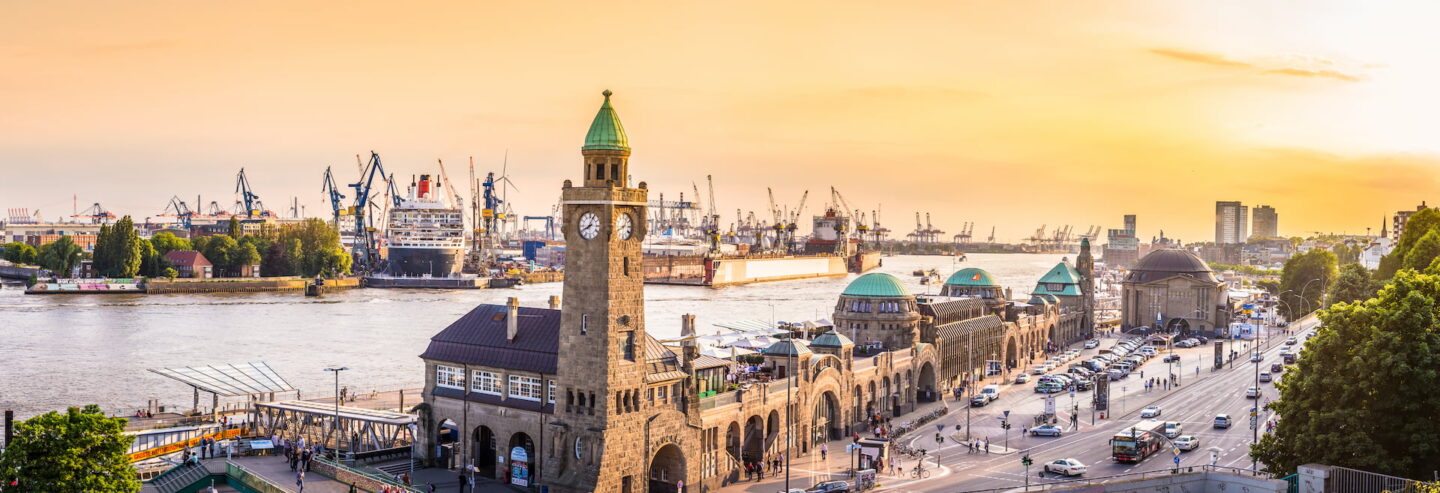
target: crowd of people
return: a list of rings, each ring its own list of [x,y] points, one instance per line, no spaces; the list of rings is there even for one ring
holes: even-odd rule
[[[763,460],[745,460],[744,467],[747,481],[752,480],[757,482],[763,480],[769,474],[770,477],[776,477],[783,472],[786,466],[785,457],[785,453],[773,455]]]

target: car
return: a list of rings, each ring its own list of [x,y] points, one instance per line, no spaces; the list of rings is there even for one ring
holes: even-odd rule
[[[1058,437],[1062,436],[1063,432],[1060,428],[1054,425],[1046,424],[1030,429],[1029,434],[1032,436],[1045,436]]]
[[[1029,379],[1029,375],[1020,372],[1017,376],[1014,382],[1016,384],[1022,384],[1027,383]]]
[[[1207,337],[1203,336],[1198,336],[1195,338],[1199,343],[1200,344],[1206,344],[1210,341]]]
[[[1177,448],[1182,451],[1188,451],[1195,450],[1199,445],[1199,439],[1193,436],[1186,435],[1176,438],[1174,441]]]
[[[1253,354],[1250,360],[1251,362],[1255,362],[1257,363],[1263,361],[1263,355],[1259,353]]]
[[[1295,361],[1297,356],[1293,353],[1282,353],[1282,361],[1286,364],[1293,364]]]
[[[1284,367],[1282,363],[1273,363],[1271,366],[1271,373],[1279,373],[1283,372]]]
[[[1107,371],[1108,378],[1113,381],[1122,379],[1128,376],[1128,372],[1126,372],[1120,369],[1111,369]]]
[[[1153,356],[1157,354],[1157,351],[1152,347],[1146,347],[1139,350],[1140,354],[1148,356]]]
[[[1260,395],[1260,391],[1258,387],[1251,386],[1246,389],[1246,398],[1254,398],[1258,399]]]
[[[1189,342],[1184,340],[1180,340],[1182,341],[1177,341],[1172,345],[1177,348],[1190,348],[1191,346]]]
[[[1151,405],[1141,410],[1140,417],[1143,418],[1152,418],[1159,417],[1162,411],[1160,407]]]
[[[984,394],[977,394],[971,398],[970,405],[973,407],[983,407],[990,403],[990,397]]]
[[[1258,375],[1258,381],[1262,383],[1271,382],[1273,378],[1269,372],[1263,372]]]
[[[1047,394],[1054,393],[1059,393],[1064,391],[1063,386],[1053,383],[1043,383],[1035,386],[1035,392]]]
[[[1085,342],[1083,347],[1086,349],[1092,349],[1096,348],[1100,344],[1098,340],[1093,339]]]
[[[1288,337],[1285,342],[1285,345],[1294,345],[1298,342],[1297,338],[1293,337]]]
[[[1087,467],[1082,463],[1076,459],[1072,458],[1058,459],[1044,465],[1044,471],[1059,474],[1066,476],[1076,476],[1083,475],[1086,471]]]
[[[1075,383],[1074,389],[1080,391],[1089,390],[1094,387],[1094,383],[1090,380],[1080,380]]]
[[[1215,415],[1213,423],[1213,428],[1229,428],[1232,424],[1231,419],[1228,414],[1222,414],[1224,413]]]
[[[1167,356],[1161,361],[1168,363],[1181,360],[1181,355],[1172,354]]]
[[[1167,421],[1169,422],[1165,422],[1164,434],[1169,438],[1176,438],[1181,434],[1183,427],[1180,422]]]
[[[830,481],[820,483],[809,489],[806,493],[823,493],[846,492],[850,492],[850,484],[845,481]]]
[[[1044,365],[1038,365],[1032,368],[1032,373],[1036,375],[1042,375],[1046,373],[1049,369]]]
[[[999,396],[1000,389],[998,385],[992,385],[983,386],[979,394],[984,394],[991,400],[997,400]]]

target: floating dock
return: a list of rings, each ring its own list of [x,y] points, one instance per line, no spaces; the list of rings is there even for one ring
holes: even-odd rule
[[[408,277],[368,276],[364,279],[363,287],[370,288],[409,289],[480,289],[512,287],[520,283],[518,278],[460,277],[439,278],[435,277]]]

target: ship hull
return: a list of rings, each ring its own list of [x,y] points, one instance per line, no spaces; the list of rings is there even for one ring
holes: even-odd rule
[[[411,277],[453,277],[459,274],[463,263],[464,248],[408,248],[390,247],[388,251],[385,273],[392,276]]]

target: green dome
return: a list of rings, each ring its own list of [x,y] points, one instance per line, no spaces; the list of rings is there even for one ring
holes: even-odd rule
[[[610,150],[629,151],[628,138],[618,116],[610,102],[610,97],[613,93],[607,89],[602,93],[605,99],[599,111],[592,122],[586,137],[582,150]]]
[[[945,285],[958,286],[999,287],[999,285],[987,271],[977,268],[965,268],[956,272],[945,281]]]
[[[808,344],[812,347],[839,347],[854,346],[854,343],[846,336],[839,334],[832,330],[816,337]]]
[[[890,274],[880,273],[870,273],[859,277],[850,283],[841,294],[845,296],[876,297],[892,298],[897,297],[911,297],[910,293],[898,279]]]

